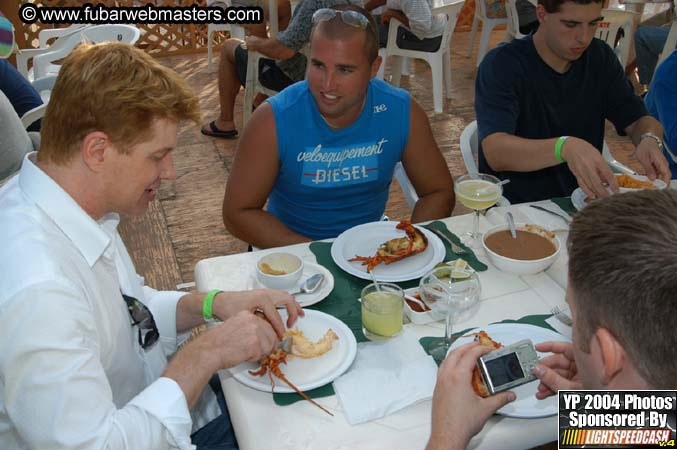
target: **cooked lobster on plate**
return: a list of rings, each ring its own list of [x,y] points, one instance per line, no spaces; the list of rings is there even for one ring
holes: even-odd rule
[[[407,220],[403,220],[395,227],[399,230],[403,230],[407,236],[391,239],[380,245],[375,255],[370,257],[356,256],[348,261],[361,261],[363,265],[367,265],[367,272],[371,272],[376,266],[382,263],[389,264],[422,252],[427,248],[428,244],[427,237]]]
[[[489,392],[483,379],[477,367],[475,367],[473,371],[472,379],[471,383],[474,390],[480,397],[489,397]],[[475,341],[479,341],[480,345],[492,348],[494,350],[501,348],[503,345],[491,339],[485,331],[480,331],[477,333],[472,333],[466,336],[474,336]]]
[[[284,382],[306,400],[321,409],[328,414],[332,416],[334,415],[309,397],[290,381],[284,374],[279,366],[287,363],[287,356],[290,354],[305,358],[313,358],[321,355],[332,349],[332,341],[339,339],[335,332],[329,329],[325,336],[317,342],[313,342],[304,336],[303,332],[297,329],[286,331],[285,335],[292,338],[290,353],[288,353],[282,348],[278,348],[260,360],[260,368],[255,371],[248,371],[252,376],[263,376],[268,373],[271,384],[271,392],[274,392],[275,381],[273,375]]]

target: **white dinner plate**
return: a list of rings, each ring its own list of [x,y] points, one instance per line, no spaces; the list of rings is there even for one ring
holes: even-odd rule
[[[379,221],[356,226],[341,233],[333,243],[331,249],[331,254],[334,261],[341,269],[359,278],[370,280],[371,276],[367,271],[366,265],[359,261],[348,261],[358,255],[368,257],[373,256],[381,244],[391,239],[405,236],[404,231],[396,229],[398,222],[392,221]],[[443,243],[435,234],[424,228],[416,226],[428,238],[428,246],[423,252],[387,265],[383,263],[375,267],[372,272],[377,280],[387,282],[398,282],[410,280],[422,277],[437,264],[445,259],[446,251]]]
[[[586,195],[582,189],[578,186],[571,195],[571,201],[574,207],[580,212],[587,204],[585,202]]]
[[[524,418],[537,418],[550,416],[558,413],[557,394],[539,401],[535,396],[539,382],[538,379],[511,389],[517,395],[516,400],[499,409],[496,413],[507,417]],[[509,345],[523,339],[531,339],[534,345],[546,341],[568,341],[563,336],[553,331],[533,325],[514,323],[499,324],[489,325],[471,330],[467,333],[477,332],[483,330],[494,340],[504,345]],[[473,340],[473,336],[458,338],[450,347],[449,351]],[[551,354],[538,352],[538,357],[542,358]]]
[[[587,196],[579,186],[578,188],[574,190],[571,196],[571,201],[575,208],[579,211],[583,209],[588,203],[584,202]],[[652,182],[656,188],[661,190],[667,188],[668,185],[663,181],[659,179],[657,179]],[[637,180],[642,181],[650,181],[647,176],[637,175],[630,175]],[[639,190],[641,189],[623,188],[619,188],[619,192],[630,192]]]
[[[319,302],[328,296],[334,288],[334,278],[330,271],[318,264],[304,261],[304,265],[303,272],[300,278],[292,288],[285,290],[290,293],[298,292],[302,284],[310,277],[318,273],[323,273],[325,278],[316,292],[296,295],[295,297],[298,303],[303,307],[313,305]],[[255,268],[250,275],[248,280],[246,289],[267,288],[257,279]]]
[[[289,381],[295,384],[302,392],[319,387],[331,382],[345,372],[351,365],[356,355],[357,343],[353,333],[343,322],[328,314],[313,310],[305,310],[305,316],[298,319],[294,326],[299,328],[305,336],[314,342],[322,338],[330,327],[340,339],[333,341],[332,349],[319,357],[308,359],[290,356],[287,360],[287,364],[280,364],[280,368]],[[247,362],[239,365],[230,370],[234,378],[247,386],[262,391],[271,392],[271,384],[269,374],[258,376],[250,375],[249,370],[257,370],[261,365]],[[274,393],[289,393],[296,392],[281,380],[273,376],[275,382]],[[285,310],[280,310],[281,315],[286,322],[287,315]]]

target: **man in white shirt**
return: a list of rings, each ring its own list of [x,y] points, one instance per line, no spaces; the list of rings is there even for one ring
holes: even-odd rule
[[[399,48],[419,51],[434,52],[439,49],[447,19],[444,14],[432,15],[432,0],[371,0],[365,4],[365,8],[370,11],[385,4],[386,9],[382,12],[379,22],[379,39],[381,48],[387,46],[390,19],[395,18],[402,23],[405,27],[398,27],[396,43]]]
[[[134,449],[167,448],[194,449],[190,434],[221,414],[212,390],[204,388],[217,370],[260,359],[275,347],[285,328],[275,306],[287,307],[290,325],[302,311],[287,293],[266,290],[232,293],[213,291],[206,295],[156,291],[142,283],[116,229],[120,214],[135,215],[143,213],[154,198],[162,180],[175,178],[171,151],[176,144],[178,123],[187,118],[199,124],[198,100],[182,78],[140,50],[121,43],[78,46],[63,62],[43,124],[41,150],[26,156],[20,173],[0,189],[0,448],[127,448]],[[199,335],[176,353],[168,364],[166,356],[176,351],[177,335],[214,316],[224,322]],[[253,314],[258,310],[265,314],[267,321]]]

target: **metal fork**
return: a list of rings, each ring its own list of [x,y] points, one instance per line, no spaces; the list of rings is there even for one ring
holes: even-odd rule
[[[551,312],[559,321],[568,326],[572,326],[573,324],[571,317],[561,310],[559,307],[556,306],[551,309]]]
[[[452,251],[458,255],[464,255],[470,253],[458,245],[456,244],[443,233],[441,231],[434,228],[427,228],[431,231],[437,235],[446,242],[450,244]]]

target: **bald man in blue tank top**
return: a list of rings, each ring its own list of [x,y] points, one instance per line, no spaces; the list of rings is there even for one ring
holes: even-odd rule
[[[320,9],[314,14],[310,61],[306,80],[292,85],[257,108],[242,135],[226,189],[223,207],[224,224],[232,234],[258,247],[266,248],[335,237],[343,231],[356,225],[379,220],[383,214],[395,164],[401,161],[419,197],[411,216],[413,223],[450,216],[455,203],[452,179],[445,161],[434,140],[426,114],[407,92],[374,78],[381,63],[378,53],[378,35],[375,21],[366,10],[350,5],[341,5],[331,9]]]

